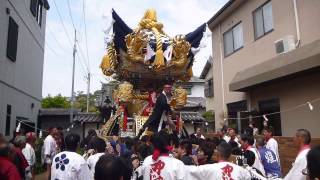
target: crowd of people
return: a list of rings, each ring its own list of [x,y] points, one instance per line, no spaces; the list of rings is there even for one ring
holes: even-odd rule
[[[320,146],[310,147],[311,137],[310,132],[305,129],[297,129],[294,139],[294,143],[299,146],[299,152],[290,171],[284,176],[281,171],[278,143],[272,135],[272,128],[264,129],[262,135],[253,135],[249,130],[239,136],[235,129],[229,128],[225,133],[211,138],[205,138],[199,127],[195,133],[186,138],[181,138],[164,130],[149,136],[143,136],[139,139],[127,137],[123,138],[115,136],[108,140],[100,138],[94,130],[90,130],[86,138],[81,141],[79,135],[72,133],[67,134],[65,138],[61,138],[61,134],[57,128],[51,128],[49,134],[44,140],[42,152],[43,162],[47,170],[47,178],[54,180],[82,179],[87,180],[91,179],[100,180],[110,179],[115,180],[148,179],[152,180],[161,179],[169,180],[178,179],[237,179],[241,180],[254,179],[295,179],[299,180],[320,178]],[[16,136],[11,142],[7,142],[2,134],[0,137],[0,179],[16,180],[25,179],[34,179],[35,152],[34,147],[37,138],[35,133],[30,132],[25,135]],[[85,149],[85,153],[81,154],[77,152],[79,146]]]

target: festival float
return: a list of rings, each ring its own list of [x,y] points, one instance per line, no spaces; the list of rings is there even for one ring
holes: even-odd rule
[[[177,35],[173,37],[169,37],[164,31],[163,24],[157,21],[156,11],[152,9],[148,9],[138,24],[137,28],[131,29],[119,16],[113,9],[112,12],[112,19],[113,17],[111,36],[106,38],[106,53],[103,58],[100,67],[104,75],[109,76],[120,82],[118,88],[114,90],[112,98],[116,104],[116,113],[111,116],[105,123],[100,131],[102,137],[110,136],[115,128],[120,129],[117,133],[121,136],[135,136],[151,114],[156,101],[157,93],[161,93],[164,83],[186,82],[193,76],[192,69],[195,54],[199,51],[200,42],[206,29],[206,24],[203,24],[193,31],[185,35]],[[174,86],[173,97],[169,105],[177,112],[187,103],[187,92],[182,87]],[[182,124],[178,113],[175,119],[178,132],[181,132]]]

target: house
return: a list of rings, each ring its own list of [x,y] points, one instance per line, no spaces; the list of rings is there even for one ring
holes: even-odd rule
[[[205,128],[206,125],[205,120],[202,116],[202,113],[205,112],[206,102],[205,98],[204,97],[204,90],[205,82],[204,80],[199,78],[199,77],[194,76],[187,82],[177,83],[178,86],[182,86],[183,88],[187,90],[188,94],[187,99],[187,103],[180,111],[181,118],[184,122],[184,126],[186,133],[190,134],[195,132],[195,128],[200,127]]]
[[[3,0],[0,4],[0,90],[0,132],[9,138],[13,133],[18,123],[22,121],[21,127],[26,131],[34,131],[34,127],[36,126],[38,113],[41,106],[43,73],[44,51],[45,40],[46,18],[47,10],[49,10],[49,5],[47,0],[43,0],[39,1],[35,0]]]
[[[213,111],[214,109],[214,101],[213,80],[213,70],[212,65],[213,61],[212,56],[210,56],[205,65],[201,73],[200,78],[205,80],[204,95],[206,99],[206,111]]]
[[[74,119],[73,123],[70,123],[70,109],[54,108],[50,108],[46,109],[40,109],[39,113],[38,124],[38,128],[43,129],[41,130],[47,131],[49,128],[54,127],[62,128],[66,134],[67,133],[72,132],[78,134],[83,138],[87,135],[87,133],[90,129],[99,130],[104,122],[100,115],[96,113],[84,113],[79,111],[81,110],[77,109],[73,110]]]
[[[212,34],[213,76],[215,100],[214,105],[216,124],[216,128],[220,128],[224,120],[228,120],[229,125],[246,126],[251,120],[261,129],[264,120],[268,120],[269,125],[274,127],[276,135],[291,137],[297,129],[304,128],[310,130],[313,137],[320,137],[320,125],[319,121],[320,113],[320,82],[320,19],[320,1],[316,0],[305,1],[289,0],[230,0],[207,22]]]

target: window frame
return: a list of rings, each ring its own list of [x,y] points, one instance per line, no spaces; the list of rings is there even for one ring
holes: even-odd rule
[[[254,39],[255,41],[263,37],[272,32],[273,32],[274,28],[274,23],[273,23],[272,29],[271,29],[267,31],[265,31],[265,23],[264,19],[263,8],[266,4],[271,3],[271,0],[269,0],[265,2],[257,8],[252,12],[252,18],[254,33]],[[261,15],[262,13],[262,18],[263,30],[263,34],[261,36],[257,37],[256,34],[257,34],[255,26],[255,13],[260,10],[262,11]],[[273,12],[272,10],[272,23],[273,21]]]
[[[205,90],[204,88],[205,93],[205,97],[210,97],[208,98],[213,97],[214,97],[214,89],[213,78],[209,78],[211,79],[207,79],[205,83]]]
[[[43,10],[43,2],[39,0],[37,6],[37,10],[36,17],[35,17],[37,22],[40,27],[41,27],[42,23],[42,20],[43,16],[42,18]]]
[[[233,29],[239,25],[242,24],[242,21],[240,21],[234,25],[226,31],[224,32],[222,37],[223,41],[224,58],[225,58],[231,55],[240,50],[244,47],[244,40],[243,29],[243,25],[242,28],[242,36],[243,42],[241,46],[242,47],[236,48],[238,49],[234,49],[234,44],[235,44],[234,40],[234,36]],[[232,32],[232,47],[233,51],[231,53],[227,54],[226,55],[225,46],[225,41],[224,39],[226,38],[224,38],[226,34],[230,32],[231,30]]]
[[[18,50],[19,34],[19,26],[18,24],[12,16],[9,16],[8,23],[7,41],[6,52],[6,57],[12,61],[12,62],[16,62],[17,58]],[[13,34],[9,32],[14,31],[10,28],[10,24],[12,21],[13,25],[11,26],[16,26],[17,28],[16,38],[12,39],[11,34]],[[13,44],[11,43],[16,39],[15,46],[15,50],[14,54],[10,54],[12,53],[11,51],[13,50],[8,50],[12,48]]]
[[[38,25],[41,27],[42,23],[43,15],[42,17],[43,12],[44,2],[41,0],[31,0],[30,3],[30,11],[31,13],[34,17]],[[34,8],[36,9],[33,9]]]
[[[12,105],[8,104],[7,103],[6,110],[6,119],[5,123],[6,121],[5,128],[5,136],[10,136],[11,130],[11,121],[12,109]]]
[[[30,0],[30,10],[31,14],[35,17],[37,16],[37,11],[39,0]]]

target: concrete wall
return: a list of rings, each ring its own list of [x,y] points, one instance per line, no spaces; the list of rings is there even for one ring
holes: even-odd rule
[[[320,77],[320,72],[310,74],[300,77],[296,78],[289,81],[283,81],[269,85],[253,89],[250,93],[251,98],[251,104],[252,108],[258,109],[258,101],[276,98],[280,98],[280,109],[281,111],[289,109],[296,106],[318,98],[320,97],[320,83],[314,83],[319,81]],[[303,128],[308,129],[311,133],[313,137],[320,137],[320,124],[319,120],[320,114],[320,100],[312,103],[314,110],[310,112],[308,105],[289,111],[281,113],[282,135],[288,137],[292,137],[297,129]]]
[[[252,12],[267,1],[265,0],[257,0],[253,1],[246,1],[221,23],[212,29],[213,65],[214,89],[215,98],[214,103],[216,125],[216,129],[221,127],[220,123],[223,119],[223,115],[226,111],[226,104],[242,100],[248,98],[245,93],[237,92],[229,92],[229,85],[231,80],[235,77],[236,73],[254,65],[259,64],[277,55],[275,50],[274,43],[277,40],[287,35],[291,35],[296,36],[295,22],[293,4],[292,0],[271,0],[273,13],[273,31],[260,38],[255,40],[254,36],[253,19]],[[320,1],[316,0],[312,0],[308,1],[298,1],[298,9],[301,31],[301,46],[302,46],[320,38],[320,21],[316,18],[320,16]],[[236,52],[229,56],[224,57],[223,46],[223,33],[241,21],[242,22],[243,32],[244,46]]]
[[[36,20],[32,15],[30,11],[30,0],[25,1],[15,0],[5,0],[0,3],[0,82],[0,132],[4,134],[5,128],[6,107],[8,103],[12,106],[11,125],[11,133],[16,125],[16,116],[26,117],[29,121],[36,122],[42,96],[42,86],[43,68],[44,50],[46,15],[46,10],[43,8],[42,23],[41,27],[37,24]],[[10,16],[15,20],[19,27],[17,49],[17,55],[16,62],[13,62],[7,58],[6,53],[9,16]],[[6,8],[9,8],[10,14],[6,14]],[[35,104],[33,108],[31,108],[31,103]]]
[[[214,110],[214,97],[206,97],[206,111],[213,110]],[[206,76],[205,81],[207,81],[213,78],[213,70],[212,65]]]

